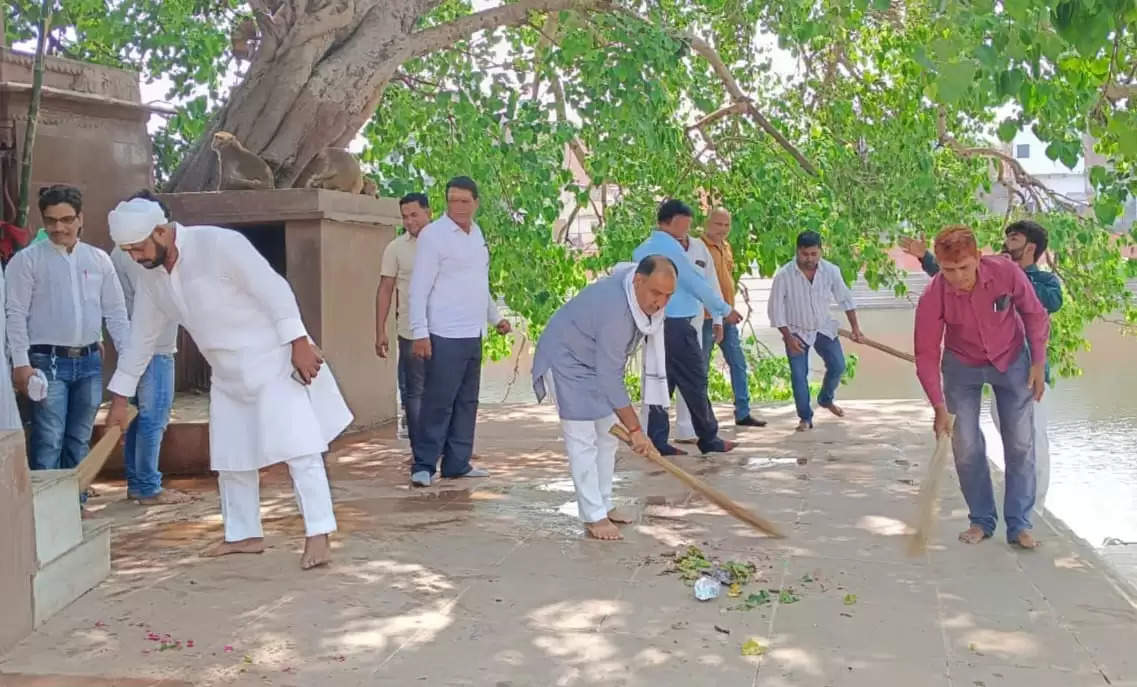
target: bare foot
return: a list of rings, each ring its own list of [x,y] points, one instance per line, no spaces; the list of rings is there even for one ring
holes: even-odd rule
[[[844,417],[845,413],[840,407],[835,404],[830,404],[825,406],[821,406],[828,410],[834,415],[838,417]]]
[[[608,518],[594,523],[586,523],[586,530],[589,537],[600,540],[610,541],[623,539],[619,530]]]
[[[795,431],[800,432],[804,432],[812,429],[813,427],[812,422],[801,420],[798,424]]]
[[[301,558],[301,569],[306,570],[326,565],[331,562],[330,547],[329,539],[327,534],[323,534],[307,538],[305,544],[305,549]]]
[[[615,508],[609,511],[608,516],[609,521],[620,524],[626,524],[634,522],[634,519],[629,515],[623,512],[619,508]]]
[[[170,489],[166,489],[152,497],[144,499],[140,498],[136,500],[139,505],[146,506],[167,505],[188,503],[198,500],[197,496],[175,490]]]
[[[1039,546],[1039,542],[1027,531],[1022,531],[1017,537],[1017,539],[1011,542],[1012,545],[1026,550],[1033,550]]]
[[[959,541],[966,544],[976,544],[984,540],[989,536],[978,526],[972,525],[969,529],[959,534],[958,537]]]
[[[207,548],[200,553],[200,557],[217,557],[232,554],[258,554],[263,552],[265,547],[263,538],[251,538],[232,542],[224,541],[216,543]]]

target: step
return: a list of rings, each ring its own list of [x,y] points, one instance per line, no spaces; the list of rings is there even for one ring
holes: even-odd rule
[[[83,538],[83,529],[80,511],[78,481],[73,470],[37,470],[30,473],[33,493],[34,524],[37,567],[41,569],[81,542]]]
[[[104,580],[110,574],[110,551],[111,519],[93,519],[82,521],[82,541],[36,572],[33,578],[33,600],[35,625],[38,626]]]

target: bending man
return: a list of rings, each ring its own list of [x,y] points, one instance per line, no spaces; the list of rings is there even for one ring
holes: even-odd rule
[[[983,434],[979,422],[983,384],[993,386],[1004,450],[1005,480],[1004,516],[1007,524],[1007,542],[1027,549],[1038,545],[1031,533],[1030,513],[1034,505],[1036,486],[1033,421],[1034,403],[1043,396],[1049,319],[1024,271],[1006,258],[981,255],[974,235],[968,227],[946,227],[935,239],[935,253],[941,269],[926,288],[916,309],[914,338],[917,375],[935,411],[934,430],[937,435],[950,432],[960,486],[969,508],[970,527],[958,536],[963,543],[974,544],[993,535],[998,520]],[[955,415],[954,427],[949,426],[949,413]]]
[[[554,314],[540,338],[533,363],[534,391],[539,402],[551,391],[555,398],[577,497],[579,514],[590,536],[608,541],[622,538],[615,524],[629,521],[612,508],[611,493],[617,440],[608,432],[618,420],[630,432],[635,452],[645,455],[650,446],[625,388],[624,375],[627,359],[646,335],[644,356],[651,359],[649,369],[662,369],[664,354],[664,308],[677,286],[676,264],[664,256],[654,255],[643,258],[637,266],[618,265],[612,275],[587,287]],[[646,403],[665,405],[669,393],[666,378],[652,377],[645,385]]]
[[[107,422],[126,429],[127,399],[132,396],[163,332],[174,322],[186,328],[212,369],[210,401],[210,467],[217,471],[225,533],[224,540],[203,553],[210,556],[238,553],[260,553],[264,548],[259,499],[259,469],[280,462],[287,462],[308,536],[300,565],[306,569],[330,562],[328,534],[337,528],[322,453],[352,419],[329,369],[322,371],[321,353],[309,339],[294,296],[287,283],[239,232],[213,226],[186,227],[170,222],[157,204],[141,198],[121,203],[107,217],[112,239],[128,256],[147,269],[136,284],[131,340],[108,387],[113,396]]]

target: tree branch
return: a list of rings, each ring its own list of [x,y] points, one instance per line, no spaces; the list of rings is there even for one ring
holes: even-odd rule
[[[937,131],[939,142],[964,158],[983,157],[996,159],[1001,166],[1011,169],[1014,183],[1026,190],[1040,207],[1045,205],[1044,198],[1048,198],[1053,204],[1068,210],[1075,211],[1088,204],[1051,189],[1043,182],[1026,171],[1020,162],[1009,154],[990,147],[968,147],[958,142],[947,130],[945,112],[941,106],[937,114]],[[1005,184],[1004,174],[1000,171],[999,178]]]
[[[610,7],[608,0],[519,0],[519,1],[474,13],[437,26],[432,27],[410,34],[402,46],[407,59],[418,57],[449,47],[455,42],[483,30],[507,26],[516,26],[526,23],[533,12],[550,12],[564,10],[590,10]]]

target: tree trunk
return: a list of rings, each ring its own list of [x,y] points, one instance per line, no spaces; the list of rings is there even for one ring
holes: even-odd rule
[[[273,168],[278,189],[294,186],[313,157],[326,147],[346,147],[373,114],[385,87],[404,61],[443,49],[478,31],[492,27],[523,24],[532,13],[570,9],[594,9],[604,6],[607,0],[522,0],[466,16],[442,25],[416,30],[422,16],[439,4],[442,0],[287,0],[271,13],[257,12],[262,39],[244,80],[233,90],[230,99],[173,174],[167,190],[178,192],[212,190],[218,184],[216,156],[208,144],[215,131],[231,132],[244,146],[261,157]]]

